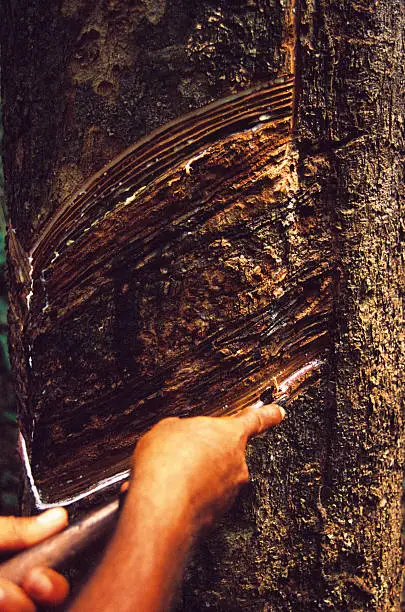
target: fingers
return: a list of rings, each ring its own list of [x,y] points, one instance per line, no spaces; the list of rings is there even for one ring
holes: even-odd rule
[[[284,418],[285,414],[285,410],[276,404],[271,404],[260,407],[256,406],[252,406],[244,410],[238,415],[235,418],[243,428],[244,434],[248,437],[259,434],[271,427],[280,423]]]
[[[63,602],[67,596],[69,591],[69,584],[66,579],[55,571],[49,568],[44,568],[38,567],[31,570],[24,579],[22,586],[25,592],[36,602],[43,605],[57,605]]]
[[[64,528],[68,523],[68,516],[67,511],[63,508],[54,508],[34,517],[16,517],[12,516],[4,517],[0,517],[0,544],[2,550],[15,550],[31,546],[57,532]]]
[[[61,604],[67,597],[69,590],[69,585],[65,578],[53,570],[48,568],[42,568],[38,567],[31,570],[24,579],[22,589],[11,581],[0,579],[0,608],[1,612],[35,612],[36,609],[35,602],[41,605],[54,606]]]
[[[34,604],[25,592],[19,587],[12,582],[0,578],[0,610],[3,612],[35,612],[36,608]]]

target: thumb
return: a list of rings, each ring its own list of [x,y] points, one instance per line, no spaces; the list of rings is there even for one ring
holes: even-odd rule
[[[68,522],[68,516],[67,511],[63,508],[54,508],[34,517],[18,517],[12,516],[0,517],[0,550],[15,550],[28,547],[43,540],[64,528]]]
[[[243,428],[245,435],[249,437],[262,433],[271,427],[280,423],[285,418],[285,410],[276,404],[263,405],[261,407],[256,404],[247,408],[234,418],[239,421],[239,422]]]

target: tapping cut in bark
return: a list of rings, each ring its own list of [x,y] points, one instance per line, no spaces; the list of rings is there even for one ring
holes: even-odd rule
[[[289,227],[295,226],[316,185],[302,193],[297,187],[291,131],[293,79],[288,78],[231,96],[170,123],[138,142],[92,178],[56,210],[37,237],[29,253],[24,255],[14,232],[9,235],[12,256],[26,262],[25,326],[30,392],[27,402],[28,412],[37,416],[22,429],[20,442],[37,505],[67,503],[127,475],[128,460],[138,436],[165,415],[230,414],[256,401],[274,379],[293,380],[295,371],[318,370],[327,346],[330,309],[330,261],[319,260],[315,236],[302,214],[299,233],[293,239],[302,241],[305,252],[299,269],[288,269]],[[30,461],[26,445],[35,429]],[[63,345],[66,351],[53,355],[53,348]]]

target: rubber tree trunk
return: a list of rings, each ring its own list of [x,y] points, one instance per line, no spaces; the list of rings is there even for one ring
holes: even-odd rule
[[[10,336],[22,435],[37,491],[27,479],[23,506],[29,512],[43,504],[70,500],[126,466],[129,450],[144,427],[165,414],[227,413],[228,405],[257,398],[265,387],[286,384],[303,369],[312,375],[302,394],[289,402],[288,417],[279,429],[253,441],[249,448],[251,483],[214,533],[200,545],[187,569],[178,608],[186,610],[397,610],[401,583],[401,489],[404,459],[403,396],[403,243],[404,237],[403,116],[405,15],[402,0],[321,0],[300,2],[144,0],[140,2],[4,0],[2,10],[2,68],[4,107],[4,163],[9,213]],[[234,99],[219,103],[223,131],[207,134],[206,105],[232,94]],[[165,137],[159,131],[91,180],[91,176],[136,141],[174,119]],[[121,185],[119,175],[127,160],[132,173],[128,184]],[[189,125],[193,133],[179,146],[179,133]]]

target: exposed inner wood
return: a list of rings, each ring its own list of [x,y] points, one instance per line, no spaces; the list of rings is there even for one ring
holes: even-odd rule
[[[22,435],[29,441],[35,428],[34,442],[30,450],[32,475],[44,503],[55,503],[77,495],[128,467],[128,460],[137,437],[164,415],[230,414],[257,400],[267,387],[283,383],[302,368],[317,371],[328,346],[331,304],[331,258],[325,249],[326,235],[309,220],[316,184],[303,193],[298,188],[291,131],[292,78],[229,97],[159,129],[120,156],[96,175],[54,213],[32,247],[26,268],[26,336],[29,380],[28,411],[35,419],[26,422]],[[300,245],[303,258],[291,265],[289,251]],[[18,257],[17,238],[11,235],[11,242]]]

